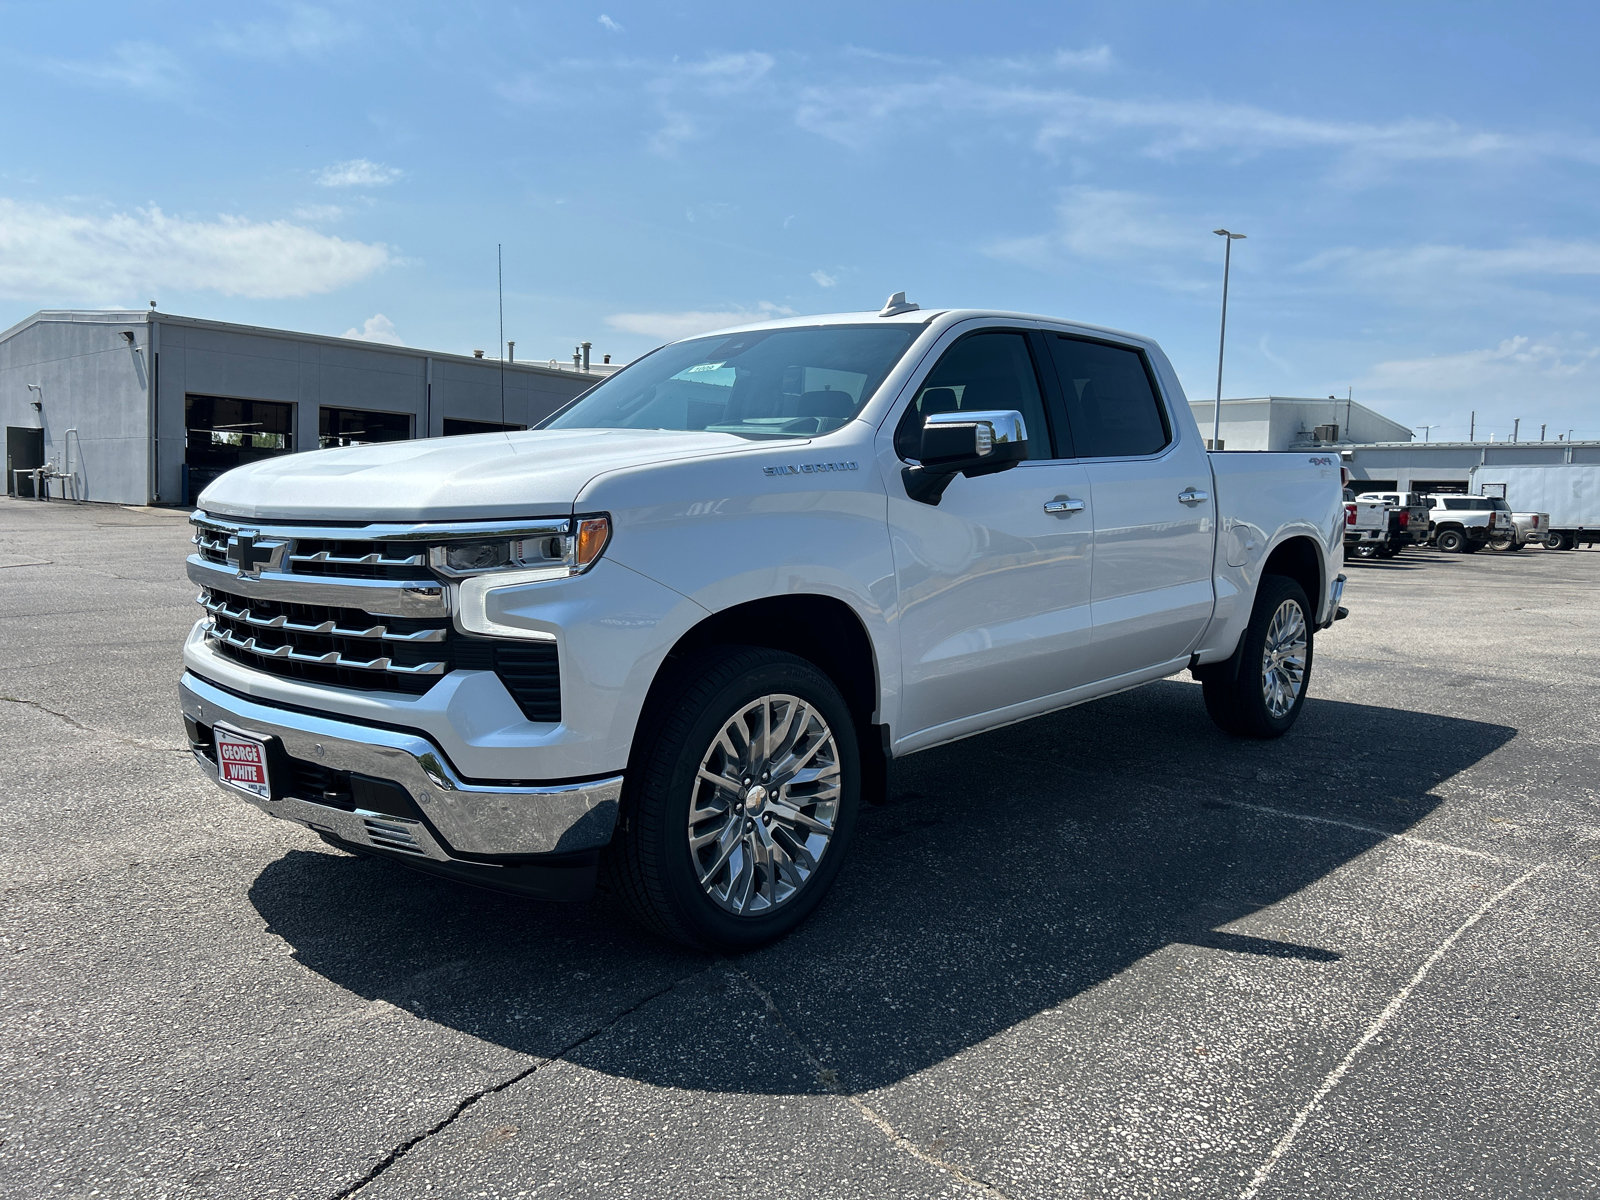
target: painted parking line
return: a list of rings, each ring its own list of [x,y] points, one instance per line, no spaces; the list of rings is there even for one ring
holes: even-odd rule
[[[1325,1079],[1312,1097],[1301,1109],[1240,1196],[1239,1200],[1253,1200],[1278,1164],[1291,1148],[1311,1116],[1349,1071],[1361,1053],[1385,1028],[1432,969],[1455,944],[1502,900],[1520,888],[1551,864],[1543,862],[1529,870],[1484,902],[1453,932],[1440,943],[1406,983],[1371,1023],[1362,1037]]]

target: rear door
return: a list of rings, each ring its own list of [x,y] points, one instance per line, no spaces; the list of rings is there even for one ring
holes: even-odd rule
[[[1027,330],[981,327],[960,332],[942,347],[933,369],[915,387],[910,405],[897,423],[887,487],[902,649],[903,691],[896,731],[898,742],[944,726],[952,737],[984,723],[973,719],[1092,681],[1089,661],[1093,506],[1085,469],[1053,441],[1035,360],[1044,349]],[[1008,471],[971,479],[955,477],[936,506],[911,500],[903,490],[899,465],[916,457],[922,418],[936,411],[1020,410],[1027,426],[1029,458]],[[943,739],[936,731],[925,743]]]
[[[1179,435],[1183,429],[1168,406],[1144,351],[1136,345],[1053,332],[1047,335],[1075,450],[1086,469],[1094,501],[1094,567],[1091,594],[1094,675],[1106,680],[1183,659],[1202,635],[1214,608],[1212,569],[1215,542],[1216,510],[1209,461],[1199,437]]]

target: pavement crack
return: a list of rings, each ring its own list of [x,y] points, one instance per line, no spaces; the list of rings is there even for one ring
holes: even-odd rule
[[[741,983],[763,1002],[769,1017],[785,1034],[809,1062],[818,1080],[832,1093],[850,1104],[896,1148],[924,1163],[947,1173],[969,1187],[996,1200],[1009,1200],[1008,1196],[998,1187],[927,1151],[893,1127],[891,1123],[859,1097],[842,1086],[835,1069],[828,1067],[781,1013],[770,993],[761,987],[747,972],[735,967],[728,971],[729,976]]]
[[[47,707],[36,701],[4,695],[0,695],[0,702],[10,703],[31,708],[56,718],[74,729],[101,737],[105,737],[139,749],[177,753],[189,753],[188,748],[165,745],[140,739],[130,738],[87,726],[67,714]]]
[[[621,1021],[691,980],[705,974],[717,966],[717,961],[706,967],[677,979],[639,999],[598,1025],[569,1042],[549,1057],[538,1059],[526,1068],[503,1080],[471,1094],[459,1101],[449,1114],[429,1128],[394,1147],[358,1180],[333,1194],[329,1200],[346,1200],[372,1183],[400,1161],[416,1147],[449,1127],[481,1100],[507,1089],[526,1079],[540,1069],[561,1061],[570,1053],[614,1027]]]

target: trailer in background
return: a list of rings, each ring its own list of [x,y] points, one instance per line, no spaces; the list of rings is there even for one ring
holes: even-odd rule
[[[1576,545],[1600,542],[1600,463],[1569,463],[1521,466],[1485,464],[1472,468],[1469,487],[1474,494],[1502,496],[1513,510],[1549,513],[1549,527],[1544,544],[1551,549],[1573,549]]]

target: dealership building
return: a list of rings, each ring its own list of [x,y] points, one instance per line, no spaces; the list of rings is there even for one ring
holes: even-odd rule
[[[1412,430],[1360,404],[1341,398],[1260,397],[1223,400],[1219,440],[1224,451],[1336,450],[1352,476],[1351,486],[1357,491],[1467,492],[1471,470],[1478,465],[1557,465],[1567,463],[1600,463],[1600,441],[1523,441],[1415,442]],[[1194,401],[1189,405],[1209,444],[1213,428],[1214,401]]]
[[[0,334],[0,418],[6,429],[6,492],[32,496],[36,478],[49,494],[128,504],[188,504],[214,477],[235,466],[281,454],[324,447],[528,428],[617,368],[608,361],[589,363],[586,345],[568,361],[502,361],[164,314],[154,311],[41,311]],[[33,473],[47,467],[49,479]]]

